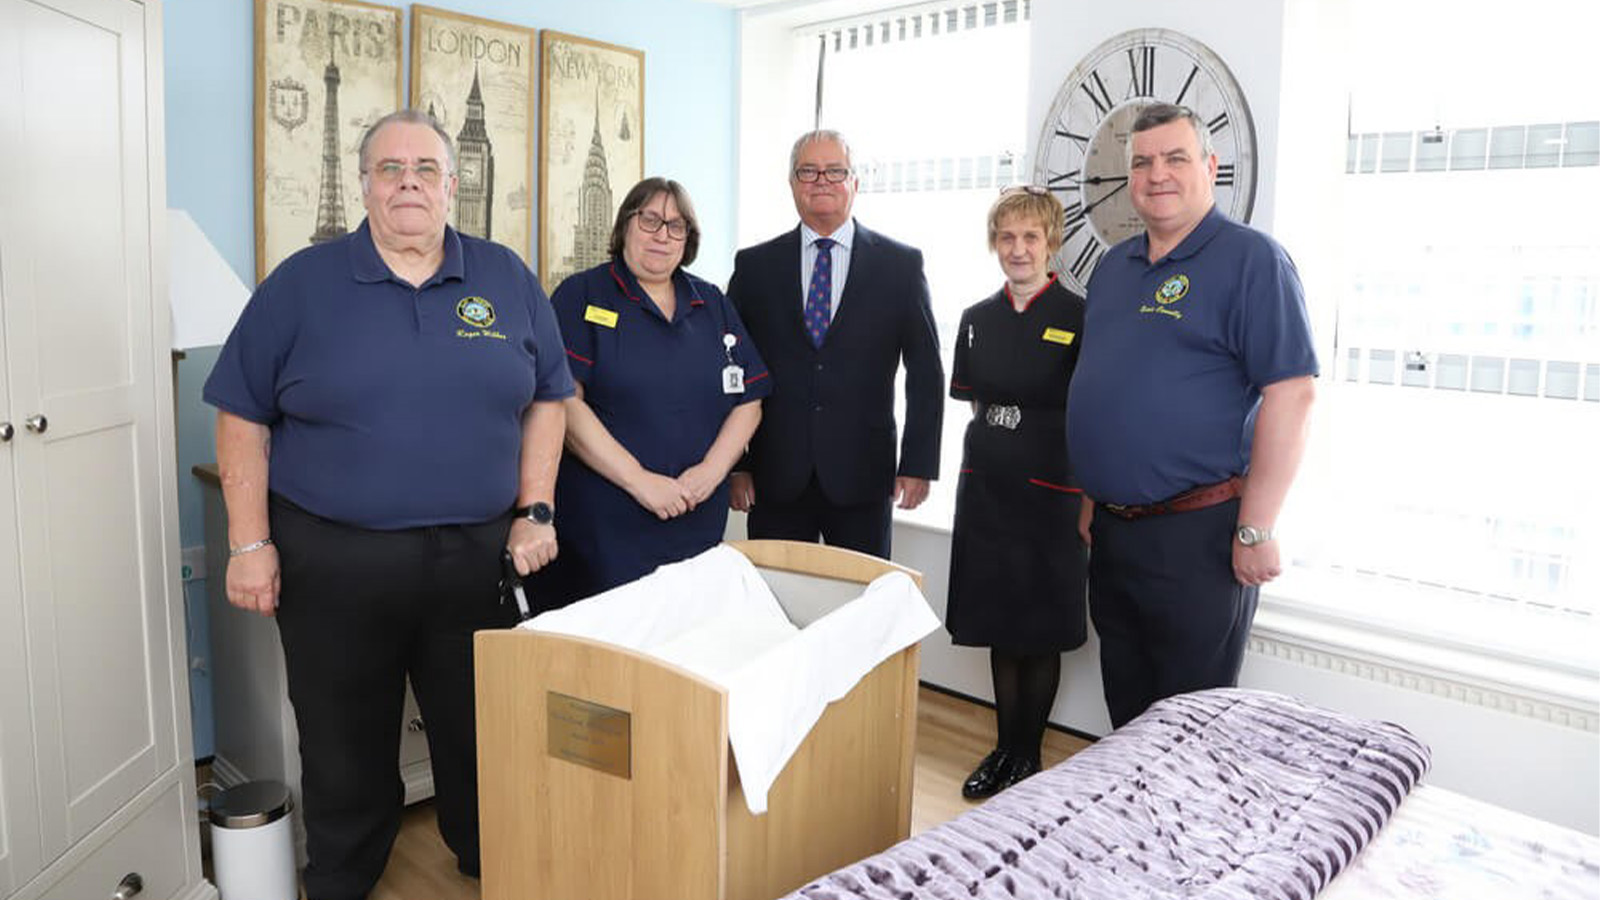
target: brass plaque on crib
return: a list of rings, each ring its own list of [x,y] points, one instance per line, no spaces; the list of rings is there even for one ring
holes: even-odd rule
[[[631,716],[628,712],[555,692],[547,691],[547,719],[548,755],[626,779],[631,779]]]

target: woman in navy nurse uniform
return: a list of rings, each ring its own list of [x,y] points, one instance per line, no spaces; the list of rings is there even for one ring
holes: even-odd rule
[[[771,392],[771,378],[731,305],[714,285],[683,271],[695,258],[701,233],[688,194],[679,182],[649,177],[632,188],[621,205],[610,239],[611,261],[566,278],[552,296],[579,394],[567,401],[566,449],[557,481],[555,513],[560,523],[561,544],[558,558],[533,578],[534,602],[545,609],[558,607],[641,577],[660,565],[693,556],[721,541],[728,511],[727,478],[760,420],[760,400]]]

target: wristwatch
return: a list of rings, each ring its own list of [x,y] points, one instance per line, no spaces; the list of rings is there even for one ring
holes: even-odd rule
[[[527,519],[535,524],[548,525],[553,523],[553,509],[547,502],[539,501],[529,506],[517,507],[514,511],[515,516]]]
[[[1272,528],[1258,528],[1247,525],[1242,525],[1237,528],[1236,537],[1241,546],[1251,547],[1273,539],[1274,535]]]

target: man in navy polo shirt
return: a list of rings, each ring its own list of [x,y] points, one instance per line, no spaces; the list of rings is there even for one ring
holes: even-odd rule
[[[1317,367],[1301,284],[1286,251],[1268,236],[1228,219],[1214,207],[1213,188],[1218,163],[1203,123],[1186,107],[1155,103],[1137,116],[1130,139],[1130,199],[1148,230],[1108,250],[1089,283],[1083,344],[1068,403],[1068,448],[1086,498],[1079,528],[1091,548],[1089,609],[1100,639],[1104,689],[1112,723],[1120,727],[1163,696],[1236,684],[1260,586],[1280,573],[1279,547],[1272,530],[1303,453]]]
[[[404,110],[379,119],[362,139],[359,156],[366,220],[350,235],[297,252],[263,280],[230,336],[204,389],[205,400],[218,408],[217,447],[231,548],[225,586],[230,603],[277,619],[300,741],[308,862],[303,879],[308,900],[366,897],[382,873],[402,815],[397,751],[407,677],[427,720],[439,829],[467,875],[479,869],[472,640],[474,630],[511,624],[497,589],[503,549],[524,574],[547,563],[557,552],[550,505],[564,433],[564,399],[575,392],[553,311],[534,275],[510,249],[458,233],[445,222],[456,180],[451,140],[428,115]]]

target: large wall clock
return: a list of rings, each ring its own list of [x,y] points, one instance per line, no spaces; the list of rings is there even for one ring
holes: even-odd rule
[[[1050,187],[1065,208],[1063,243],[1054,261],[1057,273],[1082,293],[1095,266],[1109,247],[1144,230],[1128,197],[1126,146],[1133,122],[1145,105],[1160,101],[1181,104],[1195,111],[1210,133],[1219,164],[1215,187],[1217,206],[1235,220],[1248,221],[1253,206],[1257,176],[1255,128],[1241,87],[1221,59],[1204,44],[1176,31],[1152,28],[1127,31],[1107,40],[1085,55],[1063,82],[1042,126],[1034,159],[1034,183]]]

